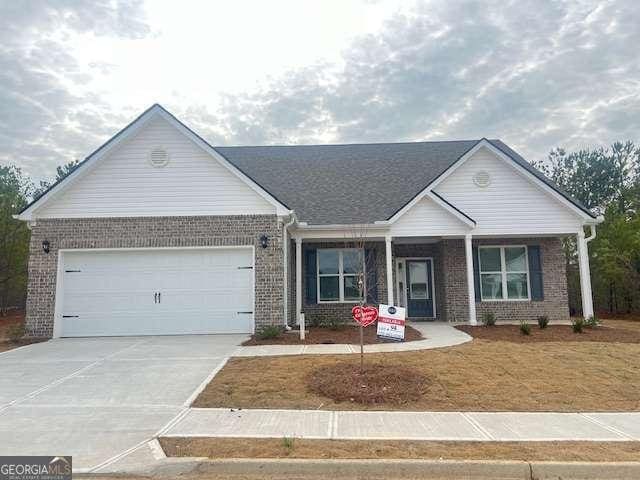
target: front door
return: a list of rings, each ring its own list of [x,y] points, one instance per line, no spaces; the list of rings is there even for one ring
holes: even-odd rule
[[[432,263],[431,259],[422,259],[418,260],[406,260],[406,283],[407,317],[433,317],[432,272]]]

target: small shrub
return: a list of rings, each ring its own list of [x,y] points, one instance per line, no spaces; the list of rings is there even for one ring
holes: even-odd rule
[[[488,326],[495,326],[496,322],[496,317],[494,313],[490,312],[485,312],[482,317],[482,321],[483,325]]]
[[[572,328],[574,333],[583,333],[583,330],[585,326],[585,320],[581,317],[577,317],[572,320]]]
[[[601,325],[601,323],[598,317],[594,314],[584,320],[584,326],[591,328],[597,327]]]
[[[266,326],[259,329],[256,333],[256,337],[261,340],[273,339],[278,337],[281,335],[282,331],[281,327],[275,326]]]
[[[282,442],[284,448],[288,450],[292,450],[294,446],[295,440],[293,437],[283,437]]]
[[[538,316],[537,318],[537,322],[540,329],[544,329],[547,328],[549,321],[548,317],[545,315],[541,316]]]
[[[26,331],[25,326],[23,323],[12,324],[8,329],[7,332],[8,337],[11,342],[16,343],[25,336]]]
[[[320,325],[322,327],[327,328],[331,330],[337,330],[341,328],[345,323],[345,321],[336,316],[332,316],[327,319],[323,320]]]
[[[322,323],[320,319],[321,318],[316,315],[314,315],[309,318],[305,317],[305,323],[307,327],[321,327]]]
[[[519,329],[520,329],[521,334],[526,335],[530,335],[531,331],[531,327],[527,321],[525,320],[521,320]]]

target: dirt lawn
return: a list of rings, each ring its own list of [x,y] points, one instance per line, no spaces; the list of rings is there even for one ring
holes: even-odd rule
[[[372,441],[292,439],[292,446],[285,446],[283,438],[252,439],[242,438],[159,438],[167,457],[248,458],[353,459],[387,458],[400,459],[491,460],[554,461],[640,461],[640,442],[449,442],[427,441]]]
[[[607,321],[605,326],[594,328],[584,328],[582,333],[577,334],[573,332],[571,325],[551,325],[544,329],[540,329],[536,324],[531,324],[531,332],[529,336],[521,334],[519,325],[501,325],[492,327],[461,325],[454,327],[476,338],[497,341],[504,341],[520,343],[545,342],[599,342],[640,343],[640,328],[635,329],[635,322],[623,322],[614,327],[614,321]]]
[[[10,310],[5,317],[0,316],[0,352],[7,351],[22,346],[47,340],[45,339],[26,339],[15,342],[11,342],[8,337],[11,326],[25,322],[24,321],[24,311],[18,310]]]
[[[195,401],[195,407],[268,408],[348,410],[463,411],[640,411],[640,344],[611,342],[537,342],[521,343],[480,339],[469,343],[442,349],[366,355],[365,362],[384,368],[402,365],[416,369],[425,375],[429,382],[424,394],[419,400],[399,405],[364,405],[349,401],[338,402],[310,392],[307,384],[313,370],[345,361],[359,362],[359,355],[334,355],[239,358],[232,358]],[[626,329],[629,322],[619,322],[614,327]],[[606,320],[605,325],[614,324]]]

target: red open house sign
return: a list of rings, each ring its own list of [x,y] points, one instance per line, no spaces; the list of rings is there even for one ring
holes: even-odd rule
[[[378,310],[374,307],[369,306],[363,307],[357,305],[352,308],[352,315],[354,320],[363,327],[366,327],[372,324],[377,320],[378,316]]]

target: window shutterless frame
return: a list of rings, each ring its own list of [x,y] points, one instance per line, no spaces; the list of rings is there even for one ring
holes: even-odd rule
[[[345,299],[344,294],[344,277],[357,277],[358,273],[344,273],[344,269],[343,252],[354,251],[359,252],[362,260],[362,269],[364,285],[363,292],[366,298],[366,277],[364,251],[363,249],[353,248],[319,248],[317,250],[318,254],[316,255],[317,295],[317,302],[325,304],[334,303],[350,303],[360,301],[356,298],[351,298]],[[321,293],[321,284],[320,279],[324,277],[338,277],[339,283],[339,298],[334,300],[322,300]],[[338,252],[338,273],[320,274],[320,253],[322,251],[331,251]]]
[[[478,246],[478,264],[480,284],[481,301],[485,302],[522,301],[531,301],[531,290],[529,269],[528,256],[528,249],[527,245],[510,245],[486,245]],[[522,274],[526,275],[527,293],[527,298],[508,298],[507,281],[508,274]],[[482,286],[482,274],[488,274],[501,275],[502,298],[485,298]],[[505,250],[509,248],[524,248],[525,271],[506,271],[506,264]],[[496,271],[482,270],[481,251],[487,249],[498,249],[500,253],[501,271]]]

